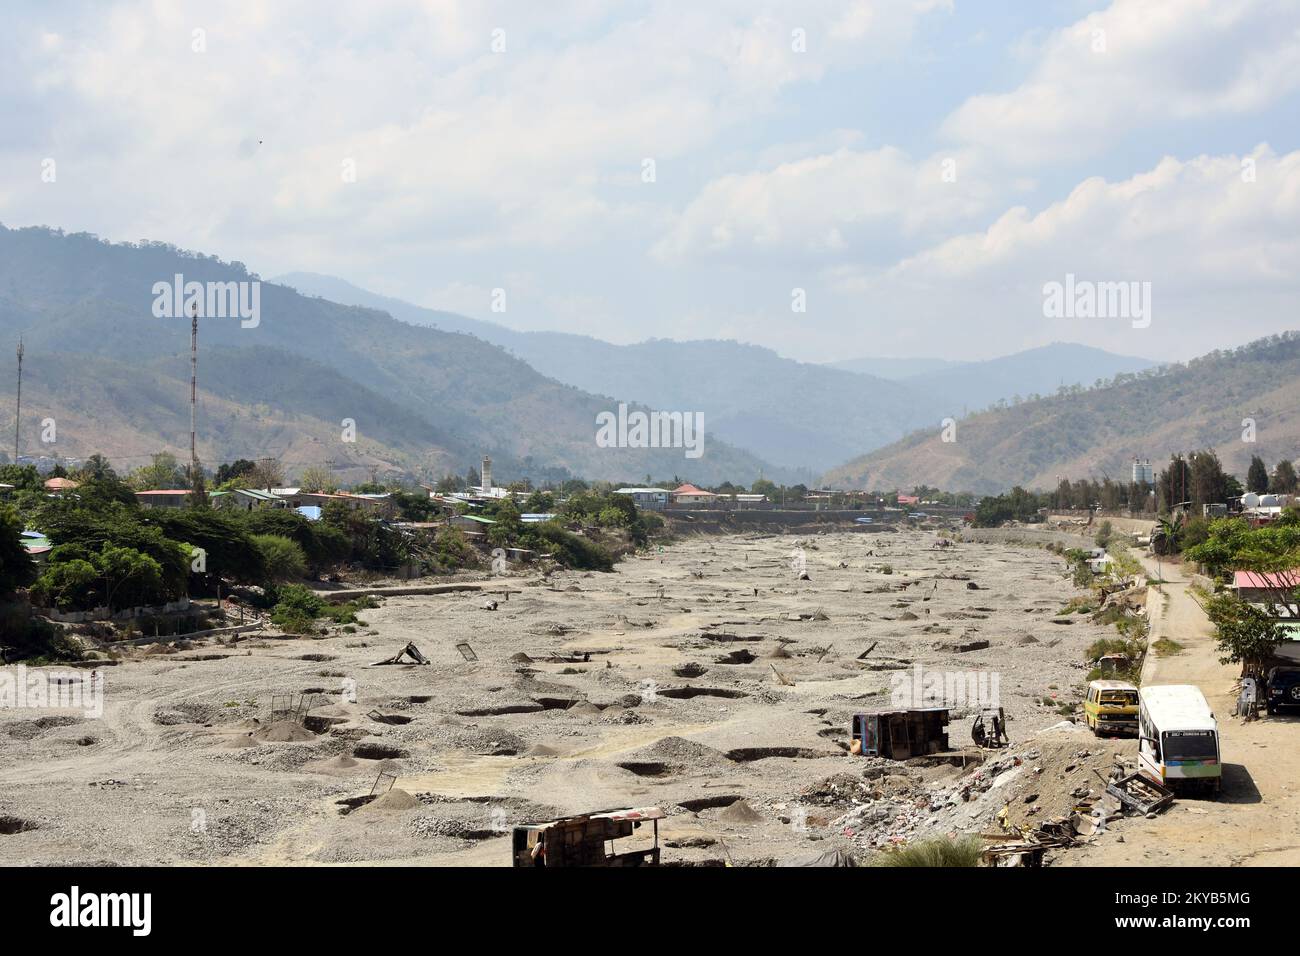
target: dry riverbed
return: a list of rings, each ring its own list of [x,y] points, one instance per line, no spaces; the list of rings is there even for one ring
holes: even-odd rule
[[[972,811],[961,781],[978,767],[926,760],[904,764],[847,756],[850,715],[889,703],[896,675],[911,668],[994,677],[1013,744],[1081,765],[1109,761],[1110,749],[1079,730],[1043,731],[1063,721],[1056,704],[1080,699],[1086,646],[1114,630],[1060,611],[1075,594],[1060,559],[1041,549],[992,542],[937,548],[940,531],[698,537],[622,562],[612,574],[522,571],[505,579],[509,597],[471,593],[394,597],[362,615],[367,626],[314,639],[257,635],[180,650],[158,646],[134,649],[103,674],[104,715],[89,719],[65,712],[0,711],[0,846],[13,864],[393,864],[508,865],[509,825],[587,810],[655,803],[670,813],[662,825],[665,862],[783,863],[840,846],[858,853],[917,835],[986,829],[996,801]],[[272,695],[315,695],[306,725],[271,721]],[[431,666],[365,666],[398,652],[409,641],[423,650]],[[393,792],[353,811],[339,802],[368,794],[382,771],[397,776]],[[953,748],[968,750],[972,708],[958,707],[949,730]],[[809,580],[791,570],[801,546]],[[468,643],[478,660],[466,660],[456,644]]]

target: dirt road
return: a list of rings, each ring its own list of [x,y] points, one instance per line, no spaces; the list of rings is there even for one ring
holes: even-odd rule
[[[1218,799],[1181,799],[1158,819],[1126,821],[1121,830],[1125,841],[1105,840],[1060,859],[1060,865],[1227,866],[1300,864],[1300,718],[1290,716],[1266,717],[1247,724],[1232,714],[1237,691],[1238,666],[1219,664],[1211,625],[1190,591],[1192,581],[1181,566],[1162,563],[1165,585],[1150,590],[1148,598],[1152,644],[1166,636],[1183,647],[1171,656],[1148,655],[1142,684],[1195,684],[1201,688],[1219,721],[1224,775],[1223,792]],[[1154,579],[1158,571],[1154,559],[1145,559],[1148,572]]]

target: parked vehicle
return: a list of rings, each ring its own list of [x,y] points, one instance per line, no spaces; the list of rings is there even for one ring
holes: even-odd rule
[[[1116,680],[1094,680],[1089,683],[1084,702],[1085,723],[1098,736],[1110,733],[1136,734],[1138,730],[1139,692],[1136,686],[1129,682]]]
[[[1266,704],[1267,713],[1274,716],[1281,707],[1300,707],[1300,667],[1277,666],[1269,671],[1267,679]]]
[[[1216,793],[1221,789],[1222,772],[1216,719],[1199,688],[1191,685],[1144,686],[1139,693],[1139,769],[1149,777],[1173,789],[1204,788]]]

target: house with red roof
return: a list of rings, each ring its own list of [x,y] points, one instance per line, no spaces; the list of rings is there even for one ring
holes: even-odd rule
[[[1244,571],[1235,571],[1232,586],[1240,599],[1246,602],[1259,604],[1284,600],[1291,601],[1295,596],[1289,593],[1300,587],[1300,568],[1287,571],[1271,573]]]
[[[675,504],[686,506],[708,506],[713,504],[718,500],[719,496],[686,482],[673,490],[672,495]]]

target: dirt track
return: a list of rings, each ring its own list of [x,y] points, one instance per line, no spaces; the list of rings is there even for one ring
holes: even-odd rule
[[[1300,718],[1293,716],[1262,717],[1248,724],[1232,715],[1237,692],[1238,666],[1219,664],[1211,625],[1189,591],[1190,580],[1181,567],[1163,563],[1164,587],[1149,590],[1148,607],[1152,623],[1152,642],[1166,636],[1182,645],[1182,651],[1170,657],[1148,656],[1143,684],[1193,684],[1201,688],[1218,719],[1224,768],[1223,794],[1216,800],[1184,798],[1156,819],[1130,822],[1125,842],[1104,841],[1066,856],[1062,861],[1079,865],[1216,866],[1264,865],[1283,866],[1300,864],[1300,730]],[[1154,558],[1144,561],[1153,579],[1158,572]]]
[[[923,833],[930,810],[911,804],[917,787],[954,779],[962,770],[942,764],[863,773],[865,761],[845,755],[850,714],[888,703],[892,676],[918,661],[925,669],[997,674],[1013,742],[1062,720],[1050,698],[1077,700],[1085,646],[1109,631],[1080,615],[1063,624],[1056,613],[1075,594],[1058,559],[1042,550],[995,543],[937,549],[934,530],[895,533],[700,537],[622,563],[614,574],[557,573],[544,581],[524,569],[508,581],[518,592],[486,611],[481,593],[397,597],[362,615],[368,627],[310,640],[262,636],[174,652],[138,648],[105,674],[105,715],[56,726],[32,711],[0,714],[0,814],[33,826],[0,838],[11,863],[507,864],[507,826],[565,812],[650,803],[665,806],[666,861],[782,862],[852,841],[858,850],[894,832]],[[271,694],[317,692],[316,734],[272,729],[266,741]],[[394,772],[411,805],[398,798],[341,815],[338,800],[367,794],[381,769]],[[397,651],[410,640],[423,649],[433,666],[364,666]],[[861,803],[890,808],[868,827],[835,822]],[[958,709],[949,733],[956,748],[969,744],[969,711]],[[757,819],[730,819],[725,807],[743,796]],[[797,580],[790,566],[801,540],[810,580]],[[990,648],[961,653],[951,645],[983,639]],[[376,708],[406,723],[380,723],[368,715]],[[690,661],[705,669],[696,677],[673,673]],[[479,660],[462,660],[456,643],[469,642]],[[356,704],[343,693],[346,680],[356,681]]]

